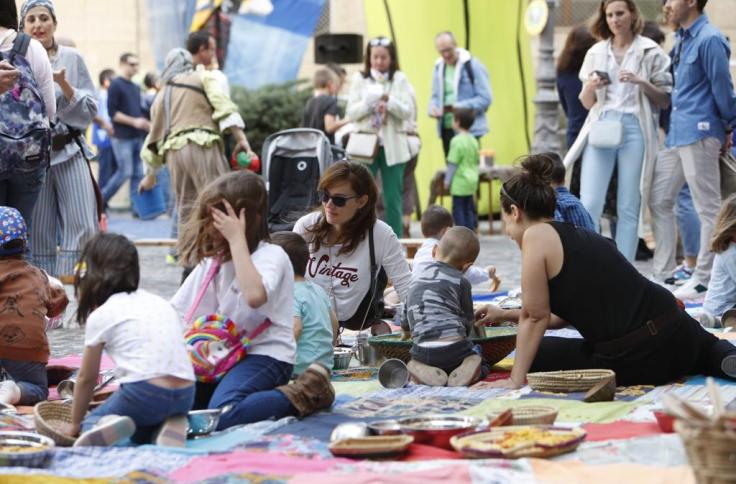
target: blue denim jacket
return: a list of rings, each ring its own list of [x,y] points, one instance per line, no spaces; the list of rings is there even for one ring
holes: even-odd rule
[[[707,16],[703,14],[687,29],[679,29],[676,36],[673,64],[675,81],[672,96],[672,110],[669,131],[666,140],[666,147],[686,146],[708,137],[715,137],[723,144],[725,140],[725,131],[727,127],[733,128],[736,124],[736,99],[729,69],[730,47],[719,30],[710,24]]]
[[[456,67],[456,101],[453,106],[460,108],[469,108],[475,111],[475,120],[469,131],[472,135],[477,137],[485,135],[489,131],[486,113],[492,102],[492,94],[488,73],[484,65],[476,58],[471,56],[469,52],[463,49],[458,49],[458,59]],[[440,110],[443,108],[444,66],[444,62],[441,57],[435,64],[433,73],[432,92],[429,108],[429,113],[435,107]],[[468,71],[464,66],[465,62],[469,62],[473,72],[474,82],[471,81]],[[436,124],[438,132],[441,136],[442,122],[441,116]]]

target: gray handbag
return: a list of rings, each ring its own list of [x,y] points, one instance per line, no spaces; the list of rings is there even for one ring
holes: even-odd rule
[[[619,120],[599,120],[592,123],[588,137],[588,143],[595,148],[608,149],[619,148],[623,142],[623,123]]]

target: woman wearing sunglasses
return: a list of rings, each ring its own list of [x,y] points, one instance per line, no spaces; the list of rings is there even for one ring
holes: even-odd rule
[[[322,176],[319,185],[322,203],[320,208],[298,220],[293,231],[305,237],[310,247],[310,256],[305,277],[321,286],[329,296],[341,327],[354,330],[371,329],[373,334],[387,333],[388,327],[380,319],[383,308],[382,297],[387,278],[391,279],[400,299],[405,301],[411,278],[411,273],[396,235],[388,225],[376,218],[377,187],[371,174],[363,164],[355,162],[340,162],[329,167]]]
[[[405,124],[411,117],[412,113],[410,85],[406,77],[399,69],[396,46],[389,38],[379,37],[369,41],[366,49],[364,69],[353,76],[346,112],[346,116],[354,120],[358,131],[364,133],[373,133],[378,135],[378,148],[376,156],[370,162],[369,167],[374,176],[380,172],[381,176],[386,221],[398,237],[402,235],[402,206],[403,176],[406,163],[411,159]]]

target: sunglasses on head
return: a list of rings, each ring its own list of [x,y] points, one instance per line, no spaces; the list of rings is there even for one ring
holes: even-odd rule
[[[340,207],[344,207],[348,200],[360,198],[359,196],[353,196],[331,195],[327,192],[323,191],[320,194],[321,202],[326,205],[331,199],[335,206]]]
[[[373,47],[378,46],[387,47],[392,44],[391,40],[385,37],[379,37],[373,39],[369,41],[369,45]]]

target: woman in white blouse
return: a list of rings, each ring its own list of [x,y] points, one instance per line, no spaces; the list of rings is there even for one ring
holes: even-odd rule
[[[659,148],[657,128],[657,116],[660,109],[669,105],[672,78],[669,71],[670,59],[655,42],[640,35],[644,22],[634,0],[604,0],[601,5],[590,31],[601,40],[588,50],[579,75],[584,84],[580,96],[581,103],[590,111],[584,127],[564,160],[567,167],[583,153],[581,180],[581,201],[592,217],[598,229],[606,193],[614,168],[618,168],[616,243],[620,252],[630,261],[634,261],[638,237],[638,228],[642,197],[647,198],[653,165]]]

